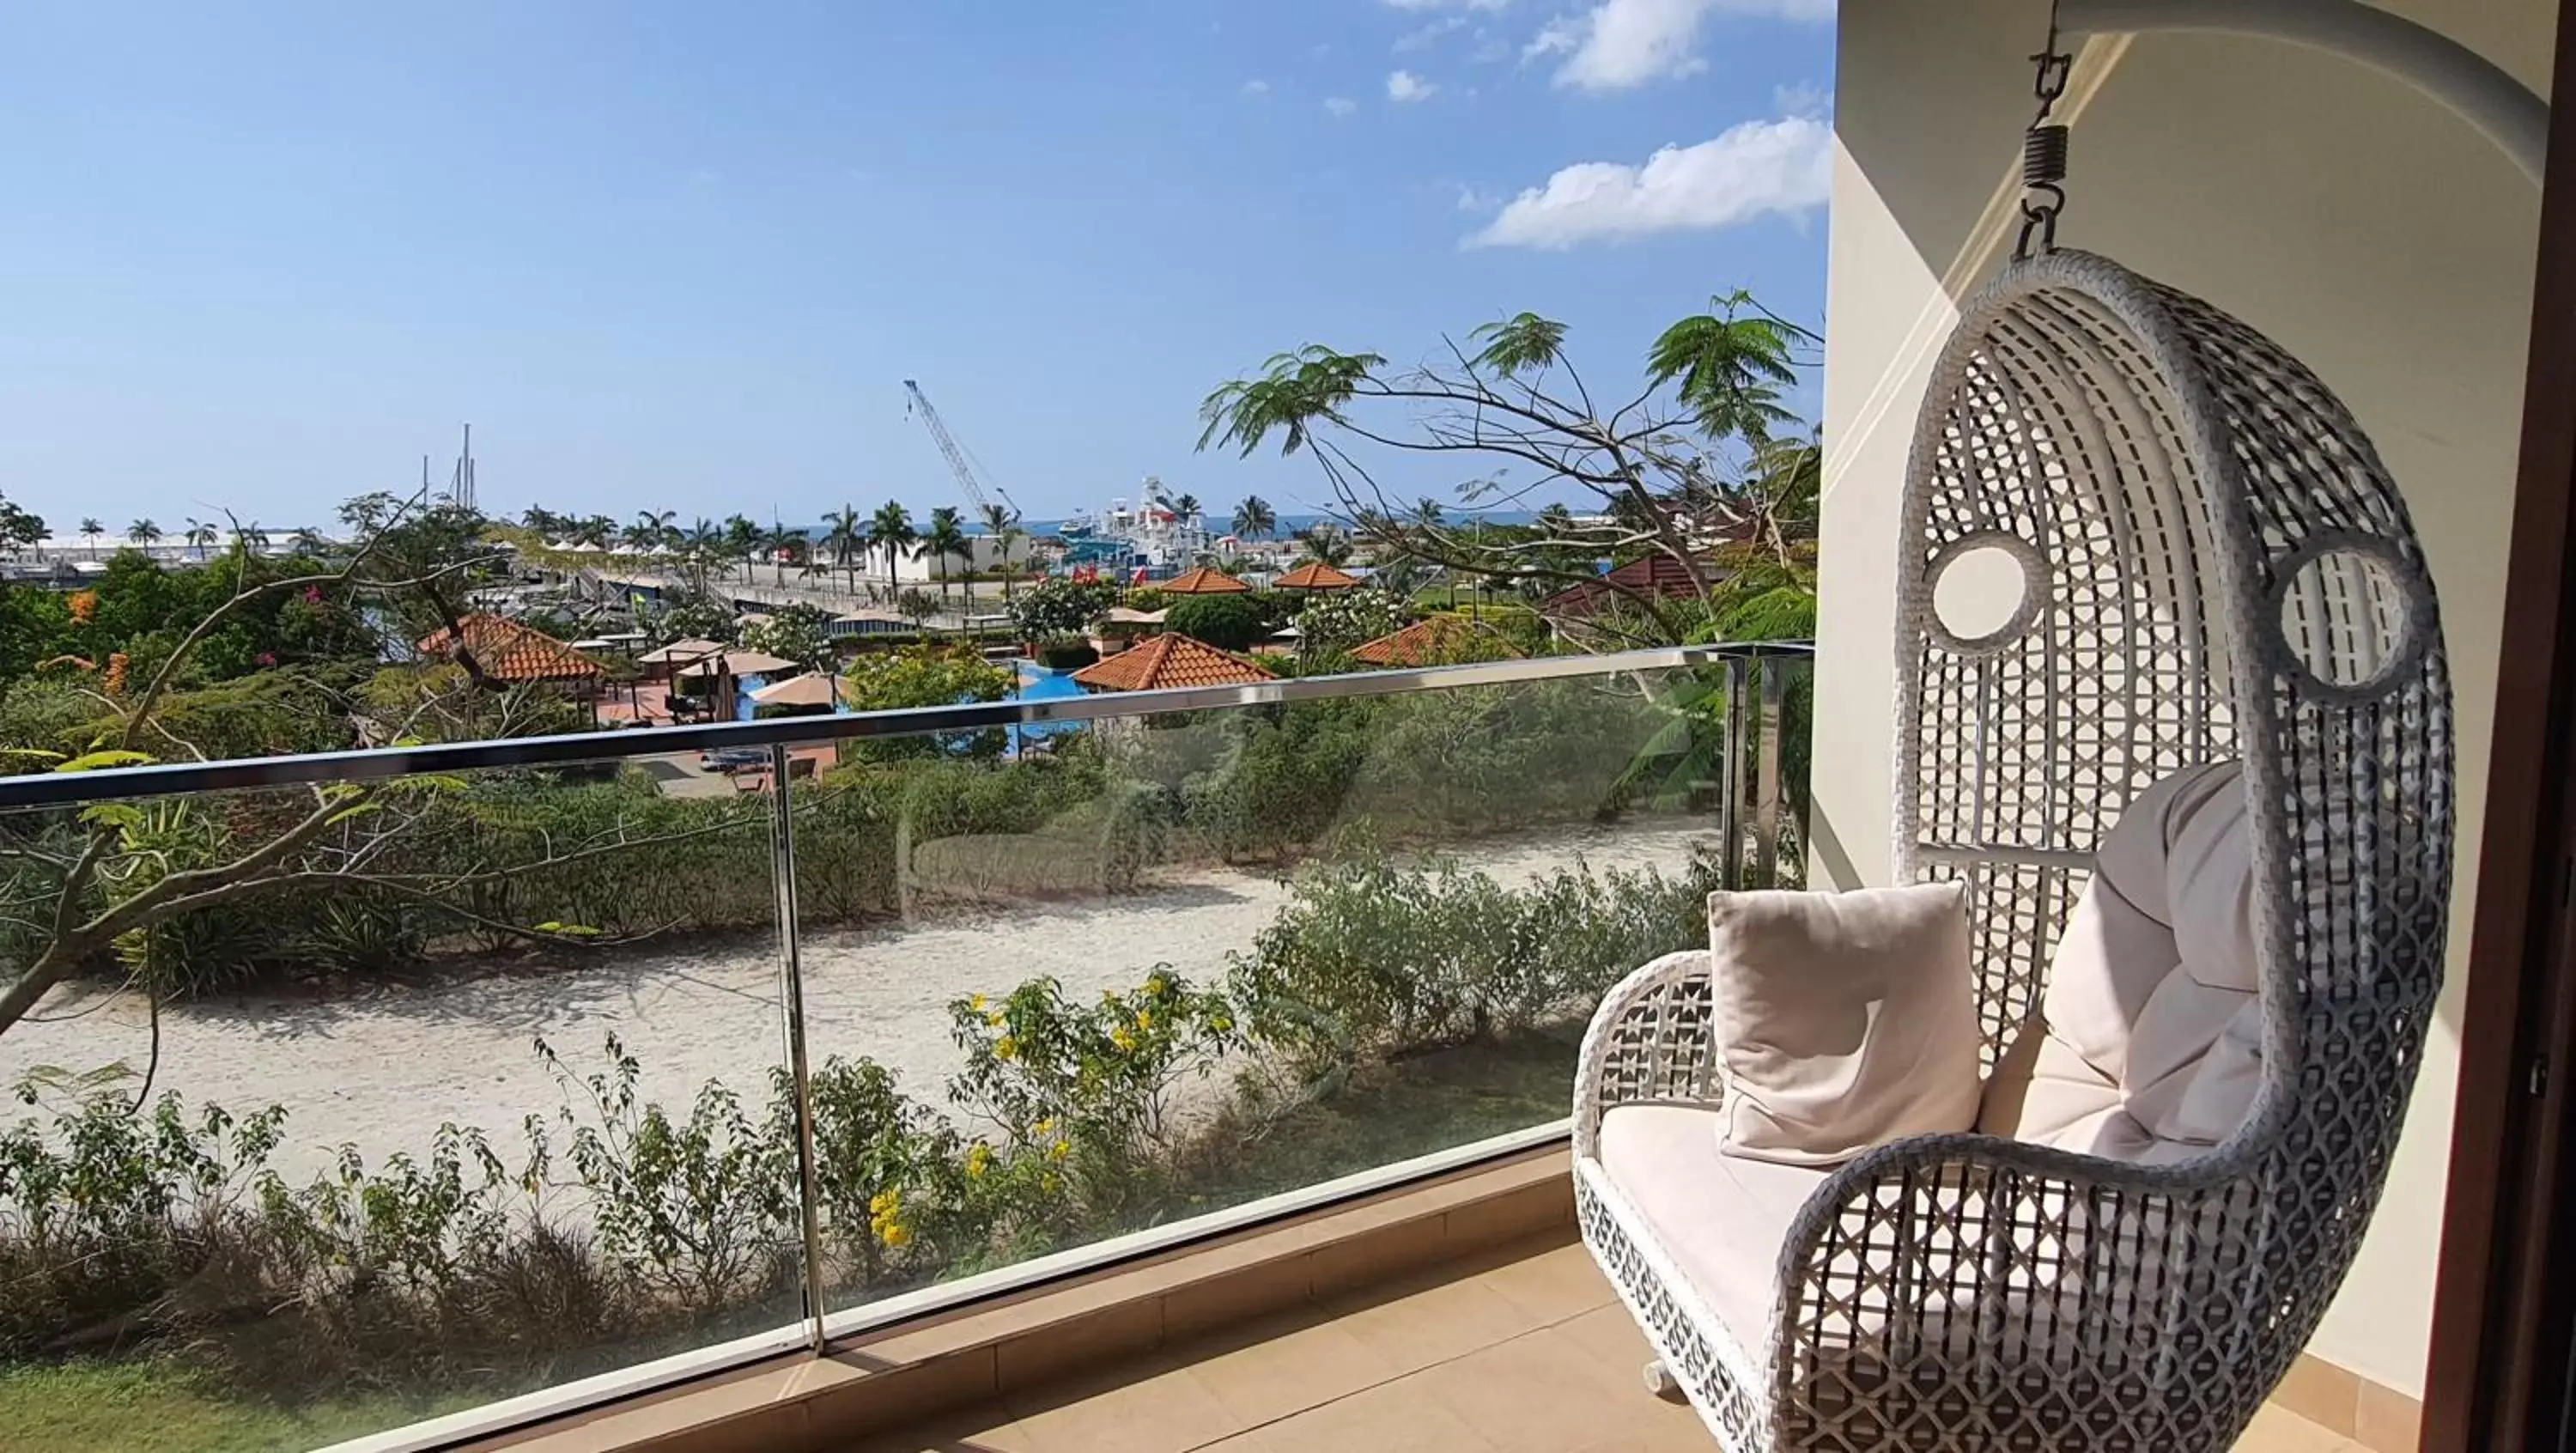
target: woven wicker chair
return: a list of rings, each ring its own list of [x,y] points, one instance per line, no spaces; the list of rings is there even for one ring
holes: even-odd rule
[[[2424,562],[2398,491],[2347,411],[2298,362],[2236,319],[2095,256],[2061,251],[2014,264],[1969,306],[1938,365],[1915,443],[1902,519],[1895,859],[1899,880],[1967,880],[1987,1066],[2039,1002],[2059,925],[2084,887],[2096,843],[2134,797],[2178,768],[2241,758],[2252,836],[2255,953],[2264,1033],[2262,1084],[2244,1125],[2204,1155],[2153,1167],[1968,1133],[1886,1143],[1833,1171],[1797,1205],[1778,1244],[1743,1247],[1772,1294],[1767,1326],[1728,1326],[1599,1155],[1604,1115],[1628,1105],[1717,1107],[1726,1092],[1712,1049],[1708,956],[1678,954],[1633,973],[1606,999],[1585,1038],[1576,1094],[1574,1152],[1581,1232],[1658,1352],[1659,1364],[1729,1450],[2226,1449],[2304,1345],[2354,1256],[2388,1168],[2439,984],[2452,850],[2451,716],[2440,628]],[[1963,638],[1935,616],[1934,590],[1953,563],[1981,547],[2004,551],[2027,571],[2020,605],[1998,629]],[[1673,1152],[1716,1155],[1712,1134]]]

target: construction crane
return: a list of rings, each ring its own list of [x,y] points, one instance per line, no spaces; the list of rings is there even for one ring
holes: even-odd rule
[[[950,433],[938,412],[914,380],[906,379],[903,384],[909,396],[908,413],[917,411],[939,448],[979,521],[990,509],[985,489],[966,453]],[[1015,520],[1020,516],[1019,506],[996,483],[990,489]]]

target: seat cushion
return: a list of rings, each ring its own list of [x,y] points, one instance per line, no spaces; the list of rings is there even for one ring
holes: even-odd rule
[[[2039,1036],[2034,1054],[2020,1045],[2004,1056],[1986,1090],[1980,1130],[2127,1161],[2161,1163],[2190,1158],[2224,1139],[2249,1116],[2261,1076],[2262,1023],[2254,936],[2250,825],[2238,764],[2226,762],[2185,770],[2157,783],[2129,807],[2098,848],[2094,875],[2061,932],[2039,1018],[2021,1032]]]
[[[1722,1112],[1685,1106],[1627,1105],[1608,1109],[1599,1126],[1598,1151],[1603,1170],[1647,1224],[1658,1243],[1743,1350],[1766,1347],[1774,1308],[1778,1258],[1791,1221],[1830,1170],[1746,1158],[1722,1150],[1717,1133]]]
[[[1718,892],[1709,897],[1714,1039],[1727,1075],[1725,1146],[1736,1155],[1794,1165],[1829,1166],[1904,1135],[1966,1131],[1976,1120],[1980,1089],[1977,1033],[1963,884],[1953,882],[1847,892]]]

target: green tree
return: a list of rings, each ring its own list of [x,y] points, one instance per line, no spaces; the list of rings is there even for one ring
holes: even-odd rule
[[[145,517],[132,522],[126,532],[128,540],[148,551],[150,547],[164,537],[164,533],[151,518]]]
[[[42,518],[0,496],[0,549],[21,549],[36,545],[46,537],[48,530]]]
[[[1165,628],[1227,651],[1248,650],[1264,636],[1262,614],[1254,603],[1240,594],[1191,595],[1174,602],[1167,610]]]
[[[213,523],[190,518],[185,536],[187,543],[195,552],[199,560],[203,561],[219,533]]]
[[[930,620],[943,608],[939,599],[916,587],[901,590],[894,603],[896,611],[913,623],[916,629],[926,631]]]
[[[1068,578],[1049,579],[1020,594],[1010,611],[1016,633],[1024,641],[1036,642],[1084,632],[1119,601],[1120,590],[1114,581],[1098,579],[1079,581]]]
[[[988,534],[994,539],[996,562],[1002,574],[1005,605],[1013,598],[1015,581],[1010,561],[1016,547],[1027,538],[1027,532],[1021,527],[1019,514],[1005,505],[987,502],[982,508],[982,521]]]
[[[106,531],[100,520],[94,517],[84,517],[80,523],[79,531],[87,544],[92,560],[97,559],[97,543]]]
[[[1172,501],[1173,510],[1183,524],[1192,524],[1198,521],[1202,512],[1201,503],[1194,494],[1184,492]]]
[[[1338,568],[1350,562],[1353,552],[1352,543],[1348,535],[1332,524],[1320,522],[1297,532],[1300,559]]]
[[[857,594],[857,564],[867,547],[869,527],[853,506],[845,504],[842,510],[827,518],[827,530],[820,543],[820,548],[828,552],[837,565],[849,572],[851,594]]]
[[[938,577],[942,602],[947,598],[949,581],[948,561],[961,555],[971,563],[973,552],[972,538],[965,533],[959,511],[954,507],[943,506],[933,509],[927,530],[921,534],[918,545],[919,552],[930,558]]]
[[[882,551],[887,569],[887,588],[889,599],[894,595],[897,585],[897,562],[903,554],[910,554],[920,537],[907,510],[899,501],[889,500],[878,508],[869,521],[866,538],[871,551]]]
[[[1243,539],[1268,539],[1277,528],[1276,516],[1271,506],[1256,494],[1244,498],[1235,509],[1231,522],[1233,533]]]
[[[830,670],[837,656],[829,630],[830,616],[816,607],[796,602],[774,609],[765,621],[756,621],[742,629],[741,642],[747,648],[794,661],[809,671]]]
[[[1359,645],[1402,628],[1410,618],[1404,603],[1375,588],[1320,593],[1295,616],[1300,652],[1310,660],[1322,660],[1344,655]]]
[[[1503,582],[1541,601],[1600,577],[1594,561],[1658,555],[1678,564],[1688,596],[1614,584],[1629,599],[1617,614],[1592,609],[1598,592],[1585,593],[1588,630],[1624,644],[1679,641],[1706,619],[1721,575],[1710,557],[1711,540],[1754,540],[1783,565],[1793,564],[1801,539],[1793,469],[1772,461],[1770,447],[1791,417],[1778,401],[1784,386],[1815,361],[1805,348],[1814,337],[1739,294],[1717,298],[1714,312],[1675,323],[1649,352],[1640,390],[1600,398],[1567,350],[1565,325],[1526,311],[1476,328],[1450,362],[1400,369],[1381,354],[1311,345],[1272,357],[1256,372],[1220,385],[1203,400],[1201,448],[1230,447],[1247,456],[1267,443],[1314,458],[1343,509],[1381,557],[1409,556],[1453,572]],[[1387,458],[1480,459],[1490,470],[1459,484],[1456,503],[1471,512],[1465,524],[1389,498],[1378,478]],[[1590,495],[1595,513],[1561,511],[1531,526],[1487,525],[1473,513],[1497,499],[1559,498]]]
[[[742,561],[746,583],[750,580],[756,563],[756,553],[770,536],[753,521],[740,513],[729,517],[724,524],[724,537],[731,554]]]
[[[1800,351],[1821,343],[1819,336],[1762,308],[1749,291],[1740,289],[1711,299],[1711,312],[1679,319],[1659,336],[1649,351],[1648,374],[1652,383],[1677,385],[1678,398],[1695,413],[1701,431],[1713,440],[1739,438],[1756,445],[1767,439],[1776,426],[1795,421],[1797,416],[1778,402],[1781,392],[1796,383]]]
[[[814,543],[802,530],[791,529],[774,521],[757,546],[771,552],[775,573],[775,583],[783,587],[786,567],[790,562],[805,565]]]

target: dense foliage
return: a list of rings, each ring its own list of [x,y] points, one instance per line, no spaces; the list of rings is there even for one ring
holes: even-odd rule
[[[1173,602],[1167,609],[1165,628],[1227,651],[1244,651],[1267,635],[1259,606],[1242,595],[1191,595]]]
[[[1017,594],[1009,610],[1015,629],[1023,640],[1040,641],[1055,637],[1083,634],[1102,615],[1119,603],[1120,593],[1115,582],[1104,579],[1053,578]]]

